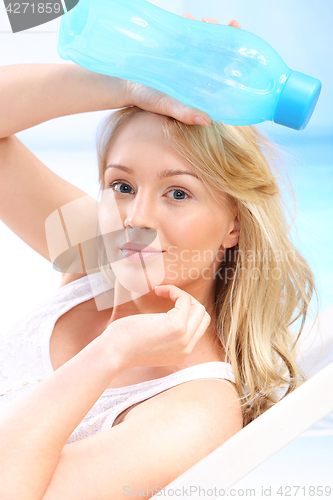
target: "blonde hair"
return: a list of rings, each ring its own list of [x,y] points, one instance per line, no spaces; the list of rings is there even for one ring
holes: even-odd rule
[[[276,163],[278,150],[272,142],[261,134],[254,126],[230,126],[213,121],[209,127],[185,124],[170,117],[165,117],[164,132],[177,152],[192,165],[196,173],[218,202],[224,192],[240,223],[239,243],[234,247],[225,251],[224,258],[216,275],[215,310],[217,321],[217,335],[233,368],[238,392],[242,398],[243,418],[245,426],[297,387],[305,378],[296,362],[296,345],[303,328],[312,296],[316,292],[314,277],[308,264],[288,237],[294,219],[289,226],[283,209],[284,203],[278,183],[281,179]],[[104,189],[103,179],[109,149],[117,131],[132,117],[145,111],[134,106],[116,111],[103,120],[97,131],[97,153],[101,188]],[[302,322],[297,336],[290,330],[290,326],[301,317]]]

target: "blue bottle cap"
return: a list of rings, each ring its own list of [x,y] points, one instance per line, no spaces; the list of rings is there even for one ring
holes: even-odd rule
[[[292,71],[283,88],[280,97],[278,101],[273,120],[276,123],[298,130],[303,130],[306,126],[312,115],[319,97],[321,89],[321,83],[319,80],[297,71]]]

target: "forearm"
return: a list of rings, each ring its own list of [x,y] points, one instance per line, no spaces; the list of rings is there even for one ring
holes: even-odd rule
[[[0,425],[0,499],[5,500],[38,500],[42,499],[55,471],[61,452],[69,437],[110,383],[113,378],[121,371],[118,358],[110,353],[109,342],[101,335],[78,354],[20,400],[9,409]]]
[[[0,67],[0,138],[7,137],[20,131],[57,117],[86,112],[120,108],[126,106],[125,99],[125,89],[126,81],[119,78],[99,74],[85,69],[75,64],[20,64]]]

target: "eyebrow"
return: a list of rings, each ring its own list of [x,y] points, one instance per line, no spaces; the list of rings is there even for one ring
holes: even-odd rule
[[[178,170],[172,169],[166,169],[157,175],[158,179],[162,180],[162,179],[174,176],[183,175],[189,175],[194,177],[200,180],[198,176],[195,174],[185,171]],[[115,168],[123,171],[130,174],[134,174],[134,170],[128,167],[122,165],[114,164],[110,164],[108,165],[107,165],[104,172],[108,169],[111,168]]]

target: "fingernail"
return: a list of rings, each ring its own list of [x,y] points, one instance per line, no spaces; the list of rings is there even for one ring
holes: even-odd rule
[[[203,18],[202,21],[207,23],[214,24],[219,24],[219,23],[216,19],[210,18]]]
[[[200,125],[205,126],[209,126],[209,123],[202,117],[195,117],[194,119],[194,123]]]

